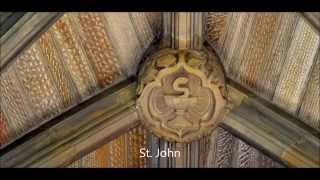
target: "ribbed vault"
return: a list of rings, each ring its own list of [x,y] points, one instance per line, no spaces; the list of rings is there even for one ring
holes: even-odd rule
[[[140,62],[147,50],[155,46],[152,42],[158,42],[162,29],[162,18],[161,13],[65,13],[44,33],[40,37],[13,59],[13,64],[1,71],[0,126],[0,142],[1,148],[6,146],[78,104],[115,84],[136,74]],[[207,41],[217,52],[221,58],[226,74],[229,78],[247,88],[271,103],[297,118],[319,132],[320,128],[320,90],[319,86],[320,42],[319,34],[298,13],[217,13],[208,13],[205,21]],[[272,159],[222,128],[218,128],[212,135],[188,144],[171,143],[156,137],[139,125],[71,164],[67,167],[232,167],[282,167],[282,165]],[[139,159],[139,148],[145,146],[162,149],[169,147],[183,151],[183,159]]]

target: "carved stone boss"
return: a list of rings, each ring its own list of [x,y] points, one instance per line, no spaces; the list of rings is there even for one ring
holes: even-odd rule
[[[221,117],[224,113],[226,104],[226,91],[224,79],[224,74],[218,58],[214,53],[206,50],[201,51],[195,50],[178,50],[167,48],[159,51],[148,58],[142,66],[139,75],[139,81],[137,107],[140,118],[143,124],[156,135],[169,141],[182,142],[189,142],[193,140],[198,139],[210,133],[222,119]]]

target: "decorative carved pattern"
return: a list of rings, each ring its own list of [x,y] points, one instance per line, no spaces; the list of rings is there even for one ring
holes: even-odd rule
[[[246,168],[255,167],[255,153],[255,149],[244,142],[241,140],[239,139],[236,141],[235,148],[237,155],[235,159],[234,160],[235,165],[234,166],[242,168]]]
[[[139,126],[116,138],[110,142],[89,153],[77,160],[68,165],[67,167],[72,168],[108,168],[112,167],[121,168],[139,168],[146,167],[146,158],[140,158],[139,150],[143,146],[144,148],[145,138],[145,130],[140,126]]]
[[[268,48],[273,49],[269,53],[268,59],[267,59],[259,65],[262,66],[261,71],[259,74],[259,78],[256,80],[261,82],[254,84],[259,85],[251,88],[256,88],[260,95],[268,99],[271,99],[273,95],[277,85],[277,81],[279,78],[287,53],[289,47],[291,42],[293,32],[298,21],[298,15],[289,13],[284,13],[280,15],[279,20],[280,22],[280,26],[281,27],[277,26],[277,30],[273,32],[275,37],[272,43]],[[243,71],[245,71],[245,67],[243,67]],[[271,27],[271,25],[268,26]]]
[[[216,50],[220,51],[227,32],[228,22],[229,19],[231,19],[231,13],[227,13],[225,12],[221,13],[215,12],[210,12],[206,17],[206,35],[207,35],[210,42],[216,49]]]
[[[206,167],[207,156],[208,156],[210,141],[209,143],[209,138],[207,135],[199,140],[193,141],[189,143],[185,143],[169,142],[163,139],[164,138],[159,138],[152,133],[149,133],[148,136],[149,137],[148,142],[148,149],[150,150],[153,157],[148,159],[149,163],[148,167],[157,168],[186,168],[193,167],[191,168],[200,167]],[[163,150],[167,151],[168,149],[175,152],[179,152],[179,156],[159,157],[155,157],[158,150],[163,151]]]
[[[221,15],[221,13],[209,13],[207,20],[207,31],[210,43],[221,53],[222,60],[228,76],[237,81],[246,87],[254,91],[261,96],[271,100],[275,90],[287,53],[289,47],[291,42],[292,36],[298,20],[297,15],[293,13],[226,13],[226,15]],[[219,24],[219,26],[215,28],[214,24]]]
[[[147,167],[147,158],[140,158],[140,148],[147,146],[146,138],[147,134],[146,130],[141,126],[139,126],[130,130],[126,133],[116,138],[110,142],[100,147],[96,150],[91,152],[77,160],[68,165],[68,167],[73,168],[95,167],[102,168],[110,167],[125,168],[125,167],[130,168],[142,168]]]
[[[41,60],[43,58],[38,49],[37,44],[34,44],[29,50],[20,55],[17,61],[17,67],[16,65],[18,77],[25,92],[30,99],[32,104],[35,109],[33,109],[41,119],[45,119],[49,118],[58,113],[61,109],[61,102],[57,90],[55,83],[53,82],[49,73],[46,67],[45,61]]]
[[[110,151],[109,155],[111,156],[109,157],[110,163],[110,167],[129,167],[133,168],[142,167],[146,167],[146,158],[140,158],[140,148],[146,147],[146,131],[140,126],[139,126],[116,138],[116,139],[109,143]]]
[[[211,147],[210,149],[206,167],[225,168],[231,168],[229,167],[238,168],[244,168],[248,167],[255,168],[280,167],[284,167],[275,161],[274,161],[258,150],[247,144],[241,140],[234,136],[229,132],[221,128],[217,128],[211,135]]]
[[[220,56],[228,77],[249,89],[259,96],[272,102],[291,114],[296,115],[302,102],[305,93],[308,80],[314,61],[315,55],[319,49],[319,36],[307,22],[296,13],[226,13],[226,15],[215,12],[208,14],[207,21],[207,32],[208,39],[218,52]],[[316,124],[311,125],[310,120],[307,116],[299,115],[301,120],[309,124],[314,127]],[[310,114],[320,114],[312,108],[306,108],[310,110]],[[307,94],[317,94],[310,91]]]
[[[222,168],[231,167],[231,166],[233,151],[232,147],[234,142],[234,137],[227,131],[221,128],[218,128],[217,131],[216,143],[212,143],[215,145],[216,152],[215,153],[215,160],[214,165],[217,167]]]
[[[271,47],[273,44],[276,33],[275,33],[278,29],[280,16],[275,13],[270,13],[266,14],[260,14],[256,15],[251,28],[251,32],[248,40],[247,45],[242,55],[243,60],[240,67],[233,67],[239,70],[238,78],[239,76],[240,81],[250,87],[261,87],[261,81],[257,80],[264,74],[263,68],[269,67],[268,64],[261,66],[261,64],[268,62],[270,52],[272,49]]]
[[[124,134],[118,137],[114,140],[110,142],[110,147],[111,145],[110,152],[110,167],[120,168],[123,167],[127,167],[127,163],[126,146],[126,134]]]
[[[56,44],[59,48],[64,64],[69,71],[72,79],[75,84],[77,89],[79,93],[82,98],[87,96],[94,92],[97,87],[97,83],[93,72],[91,66],[87,60],[87,58],[80,45],[79,40],[73,31],[71,22],[70,24],[69,14],[66,14],[54,24],[50,30],[49,30],[52,34],[55,40]]]
[[[31,109],[29,102],[24,95],[19,82],[15,73],[14,68],[9,67],[6,72],[2,72],[1,74],[0,87],[1,91],[0,95],[0,99],[2,111],[6,114],[7,120],[6,124],[8,129],[6,136],[8,137],[8,141],[12,140],[15,138],[27,129],[31,127],[35,118],[36,118],[35,113]]]
[[[138,127],[131,130],[127,133],[128,142],[127,147],[128,145],[128,167],[134,167],[132,168],[142,167],[146,167],[147,163],[147,159],[146,157],[142,158],[140,156],[140,150],[141,148],[145,148],[147,145],[147,141],[146,143],[147,138],[147,136],[146,138],[147,133],[146,129],[141,126]]]
[[[190,143],[179,143],[169,142],[150,133],[148,142],[149,144],[148,148],[150,149],[153,156],[155,156],[157,149],[164,150],[168,148],[173,151],[177,150],[181,152],[181,157],[175,157],[149,158],[149,167],[156,168],[163,167],[167,168],[178,167],[188,168],[189,167],[203,167],[226,168],[235,167],[233,168],[244,167],[264,168],[269,167],[284,167],[275,161],[274,161],[258,150],[248,145],[244,145],[241,151],[239,147],[239,143],[241,140],[234,136],[229,132],[219,127],[209,136],[201,139],[202,140],[197,140]]]
[[[319,36],[313,29],[313,28],[303,21],[299,21],[295,30],[291,45],[289,49],[287,54],[285,63],[283,67],[284,71],[280,75],[278,83],[273,99],[274,103],[291,113],[295,115],[299,106],[307,83],[308,77],[312,69],[312,65],[314,64],[316,56],[320,41]]]
[[[43,57],[46,61],[48,66],[48,70],[49,70],[59,93],[63,103],[63,107],[68,107],[73,104],[79,99],[77,91],[74,88],[72,82],[68,73],[67,73],[65,68],[64,68],[57,50],[54,45],[53,39],[52,38],[51,33],[47,32],[40,37],[39,42],[40,49],[43,55]]]
[[[109,39],[105,28],[103,18],[101,14],[95,13],[79,13],[72,15],[74,22],[79,23],[79,31],[83,46],[90,61],[94,66],[96,72],[96,76],[101,87],[105,87],[107,85],[111,83],[119,76],[120,72],[120,68],[118,64],[118,60],[114,52],[114,50]]]
[[[137,102],[138,111],[143,123],[157,135],[170,141],[185,142],[189,142],[211,132],[217,125],[225,108],[226,103],[223,71],[219,65],[217,56],[208,52],[202,52],[191,50],[182,50],[164,49],[149,58],[139,74],[139,82],[138,95],[140,96]]]
[[[1,71],[1,106],[6,117],[5,121],[8,131],[1,131],[7,135],[7,140],[4,145],[39,125],[50,120],[50,118],[80,102],[100,89],[125,77],[122,76],[131,76],[134,72],[132,66],[138,64],[145,50],[150,44],[155,37],[155,33],[159,31],[161,17],[159,13],[119,13],[99,13],[66,13],[50,27],[48,31],[40,35],[39,39],[35,40],[30,48],[26,49],[12,61],[20,63],[14,63],[5,71],[10,71],[9,76],[7,72]],[[107,20],[110,15],[110,24]],[[126,34],[125,38],[122,34]]]
[[[307,124],[316,129],[320,132],[320,86],[320,49],[318,52],[318,57],[313,67],[312,73],[310,75],[308,83],[302,103],[301,107],[299,111],[299,117],[303,118]]]
[[[45,35],[40,42],[41,51],[37,52],[42,56],[40,63],[38,57],[27,56],[26,61],[31,66],[30,71],[37,73],[34,76],[29,74],[22,76],[24,67],[17,71],[18,77],[11,75],[15,79],[5,80],[1,84],[1,90],[5,89],[5,95],[1,95],[0,104],[6,114],[6,119],[2,118],[2,115],[0,111],[0,128],[7,128],[7,131],[0,131],[0,144],[2,143],[2,139],[6,140],[8,136],[14,136],[15,133],[19,134],[26,126],[34,123],[33,120],[43,121],[42,115],[50,111],[55,114],[60,108],[69,106],[73,95],[66,91],[71,91],[63,71],[55,57],[53,50],[54,46],[50,46],[45,43]],[[235,37],[245,37],[238,40],[232,37],[232,42],[238,42],[227,55],[230,61],[230,67],[234,76],[242,82],[264,93],[264,79],[268,79],[272,85],[277,85],[271,80],[280,73],[274,73],[270,76],[270,70],[275,69],[279,72],[283,58],[286,54],[288,47],[287,41],[293,35],[293,42],[291,46],[291,51],[307,52],[307,49],[300,48],[306,44],[314,49],[315,45],[311,45],[317,37],[307,38],[305,37],[300,39],[296,37],[306,31],[298,28],[295,34],[287,33],[294,28],[294,21],[289,21],[273,15],[262,16],[258,15],[253,18],[241,18],[245,23],[247,19],[250,19],[247,24],[241,24],[241,20],[237,22],[237,27],[241,27],[241,30],[235,28]],[[102,19],[97,19],[88,15],[70,18],[68,16],[57,23],[65,22],[67,26],[59,26],[60,30],[51,28],[50,33],[54,34],[55,50],[60,49],[59,53],[62,53],[61,59],[72,76],[76,87],[80,89],[82,97],[89,95],[96,87],[98,81],[102,87],[110,83],[118,74],[116,59],[112,55],[108,56],[106,51],[112,51],[108,45],[99,47],[96,43],[109,43],[104,41],[107,37],[102,25]],[[181,65],[179,57],[172,61],[170,58],[153,64],[150,60],[152,69],[140,88],[142,97],[143,92],[151,83],[156,82],[160,73],[163,80],[159,89],[155,88],[153,92],[150,92],[150,98],[154,98],[152,105],[159,106],[162,100],[161,108],[166,105],[169,110],[168,112],[162,112],[170,116],[176,116],[170,121],[175,121],[177,125],[184,125],[189,119],[201,121],[195,117],[204,114],[210,118],[216,109],[218,103],[216,98],[214,98],[215,92],[206,89],[203,85],[204,80],[192,71],[187,68],[179,69],[174,72],[169,72],[168,69]],[[134,59],[139,59],[139,55],[148,45],[151,41],[153,37],[150,29],[140,28],[143,27],[150,28],[145,17],[140,14],[133,15],[129,13],[131,30],[125,31],[127,26],[123,26],[124,31],[119,31],[120,37],[122,32],[126,32],[131,36],[133,31],[139,42],[141,48],[131,48],[131,51],[139,51],[139,53],[128,53],[127,49],[122,49]],[[121,141],[121,148],[126,147],[125,153],[121,153],[123,157],[119,156],[119,164],[125,162],[125,166],[138,166],[146,161],[142,159],[140,163],[136,163],[137,147],[144,142],[144,133],[140,134],[140,130],[135,130],[125,135],[125,141]],[[299,65],[305,64],[302,69],[307,69],[306,72],[311,70],[312,58],[304,56],[296,56],[296,54],[292,54],[288,58],[290,62],[288,66],[292,75],[297,78],[302,77],[301,84],[306,84],[307,78],[295,74],[299,68],[292,68],[292,63],[298,62]],[[241,152],[239,159],[241,167],[257,166],[257,164],[251,162],[256,156],[255,151],[244,143],[240,143],[239,148]],[[201,71],[211,71],[206,68],[216,67],[213,65],[208,65],[209,62],[199,65],[198,58],[190,60],[186,60],[186,67],[190,67]],[[317,91],[312,91],[314,93],[307,98],[313,100],[310,106],[304,105],[301,108],[305,109],[314,108],[312,117],[319,117],[317,111],[319,104]],[[285,96],[288,100],[293,95],[295,100],[300,98],[304,91],[301,87],[282,93],[278,92],[280,97]],[[200,140],[187,145],[182,149],[188,152],[187,163],[191,162],[190,158],[197,158],[190,156],[191,146],[200,146]],[[278,58],[274,58],[271,52],[262,50],[262,49],[273,48],[272,52],[279,51]],[[295,83],[286,81],[287,77],[283,75],[283,81],[288,82],[283,89],[290,86],[296,87]],[[223,41],[229,37],[217,37],[216,41],[220,44],[231,41]],[[171,125],[166,126],[173,134],[177,132],[177,128],[172,129]],[[88,159],[92,164],[96,161],[97,156],[90,155],[93,159]],[[234,59],[245,55],[244,61],[238,61]],[[224,97],[225,91],[220,89],[218,85],[219,92]],[[192,127],[180,134],[188,133],[193,130]],[[171,146],[174,144],[165,141],[164,146]],[[220,140],[221,147],[225,147],[224,140]],[[223,152],[231,152],[228,145]],[[230,157],[226,155],[228,157],[220,158],[229,162]],[[253,69],[260,64],[264,64],[262,68]],[[267,89],[268,97],[274,93]],[[39,87],[39,81],[44,81],[43,86]],[[209,75],[205,72],[205,79],[210,79]],[[218,84],[223,84],[221,79],[217,78]],[[157,116],[159,112],[153,112],[151,116]],[[65,36],[65,39],[57,37],[58,34]],[[39,117],[34,118],[33,109]],[[303,115],[304,118],[309,119],[311,115]],[[274,91],[274,86],[265,85]],[[25,92],[19,89],[21,85],[24,87]],[[162,91],[161,97],[155,92]],[[223,24],[220,25],[229,31],[232,28],[225,28]],[[127,152],[134,153],[131,158]],[[200,103],[201,107],[195,107],[197,103]],[[222,33],[215,36],[226,36]],[[310,88],[319,87],[313,84]],[[30,82],[25,81],[24,78],[30,79]],[[140,21],[134,18],[140,18],[144,20]],[[126,43],[126,37],[121,40]],[[32,103],[26,103],[27,98]],[[270,57],[273,61],[267,61]],[[57,85],[51,82],[59,82]],[[123,60],[125,63],[129,58]],[[164,87],[165,83],[170,84]],[[94,30],[98,34],[93,34]],[[82,77],[77,79],[77,75]],[[18,83],[18,79],[23,81]],[[34,82],[36,86],[31,86]],[[81,83],[83,88],[79,88]],[[46,91],[46,87],[51,90]],[[306,97],[309,92],[308,87]],[[1,73],[1,82],[3,77]],[[205,111],[207,107],[209,112]],[[270,23],[272,28],[269,29]],[[22,93],[17,95],[14,93]],[[288,22],[288,25],[283,23]],[[237,48],[241,45],[242,48]],[[40,93],[43,91],[44,95]],[[71,21],[77,19],[77,21]]]
[[[241,58],[240,60],[241,54],[244,51],[245,47],[248,37],[250,34],[250,30],[254,18],[254,14],[250,13],[232,13],[232,15],[226,36],[223,38],[225,38],[224,43],[222,48],[221,46],[222,52],[222,58],[224,66],[228,75],[232,77],[238,75],[234,72],[240,67]],[[236,69],[233,68],[238,68]]]

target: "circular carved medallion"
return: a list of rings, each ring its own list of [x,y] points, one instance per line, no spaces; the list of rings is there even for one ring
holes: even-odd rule
[[[183,142],[189,142],[210,133],[215,128],[222,117],[226,103],[226,92],[223,72],[217,56],[208,51],[184,50],[165,49],[156,53],[146,60],[139,74],[139,81],[137,107],[140,118],[143,124],[155,134],[170,141]]]

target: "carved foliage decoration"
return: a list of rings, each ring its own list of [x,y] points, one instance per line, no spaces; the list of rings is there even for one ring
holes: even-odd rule
[[[225,108],[226,103],[225,94],[224,77],[222,69],[218,61],[218,57],[207,51],[183,50],[163,49],[150,57],[142,67],[139,76],[138,100],[137,105],[138,111],[143,124],[158,136],[165,138],[166,140],[180,142],[188,142],[201,137],[209,133],[214,129],[221,118],[221,115]]]

